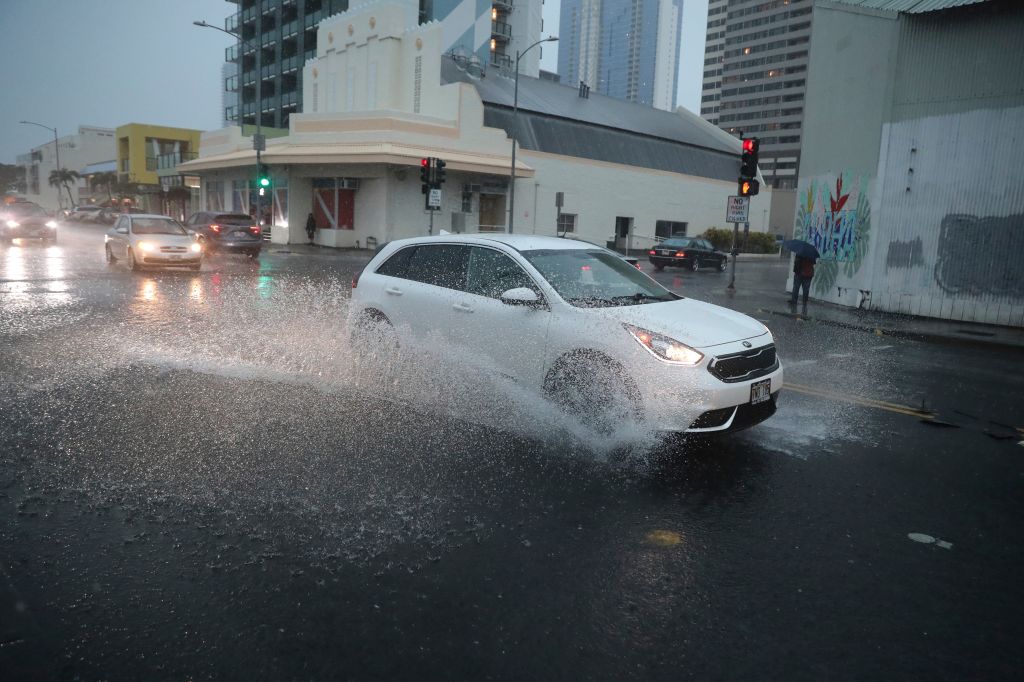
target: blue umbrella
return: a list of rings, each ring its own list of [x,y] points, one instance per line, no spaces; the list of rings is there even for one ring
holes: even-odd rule
[[[803,240],[792,239],[783,241],[781,247],[793,253],[798,256],[814,261],[820,259],[820,254],[815,246]]]

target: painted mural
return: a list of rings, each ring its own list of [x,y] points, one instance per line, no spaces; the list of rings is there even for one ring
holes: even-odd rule
[[[812,283],[815,292],[823,294],[832,290],[841,270],[846,277],[852,277],[860,270],[869,246],[871,217],[867,178],[845,171],[837,176],[827,175],[811,179],[799,198],[794,237],[812,243],[821,254]]]

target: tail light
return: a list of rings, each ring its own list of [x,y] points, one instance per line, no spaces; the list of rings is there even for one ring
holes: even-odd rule
[[[654,250],[649,250],[649,255],[656,255],[656,251]]]
[[[642,268],[639,262],[636,262],[634,265],[638,270],[642,270]]]
[[[254,225],[249,228],[251,232],[255,235],[259,235],[261,231],[260,227],[256,225]]]
[[[351,283],[351,287],[353,290],[357,288],[358,283],[362,270],[356,272],[352,279]]]
[[[675,257],[682,258],[686,257],[686,253],[682,251],[680,251],[675,253]]]
[[[210,227],[211,230],[219,234],[221,230],[221,226],[217,224],[211,224]]]

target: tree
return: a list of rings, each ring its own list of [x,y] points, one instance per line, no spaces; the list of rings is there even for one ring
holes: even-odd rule
[[[60,199],[60,188],[63,187],[68,195],[70,205],[74,205],[75,201],[71,191],[71,186],[82,176],[76,171],[63,168],[52,170],[49,176],[49,185],[58,189],[58,199]]]
[[[90,185],[93,190],[99,187],[103,187],[108,195],[108,203],[113,203],[113,189],[118,181],[117,173],[112,171],[95,173],[90,180]]]

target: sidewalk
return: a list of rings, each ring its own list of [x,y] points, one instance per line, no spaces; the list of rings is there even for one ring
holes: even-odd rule
[[[811,299],[805,309],[802,304],[794,306],[789,303],[789,294],[785,290],[785,282],[788,275],[788,262],[743,262],[742,257],[737,268],[736,294],[730,294],[719,286],[702,292],[710,302],[736,309],[747,314],[764,313],[808,322],[864,331],[882,336],[891,336],[932,342],[1024,351],[1024,328],[1007,327],[969,322],[928,318],[878,311],[856,309]]]

